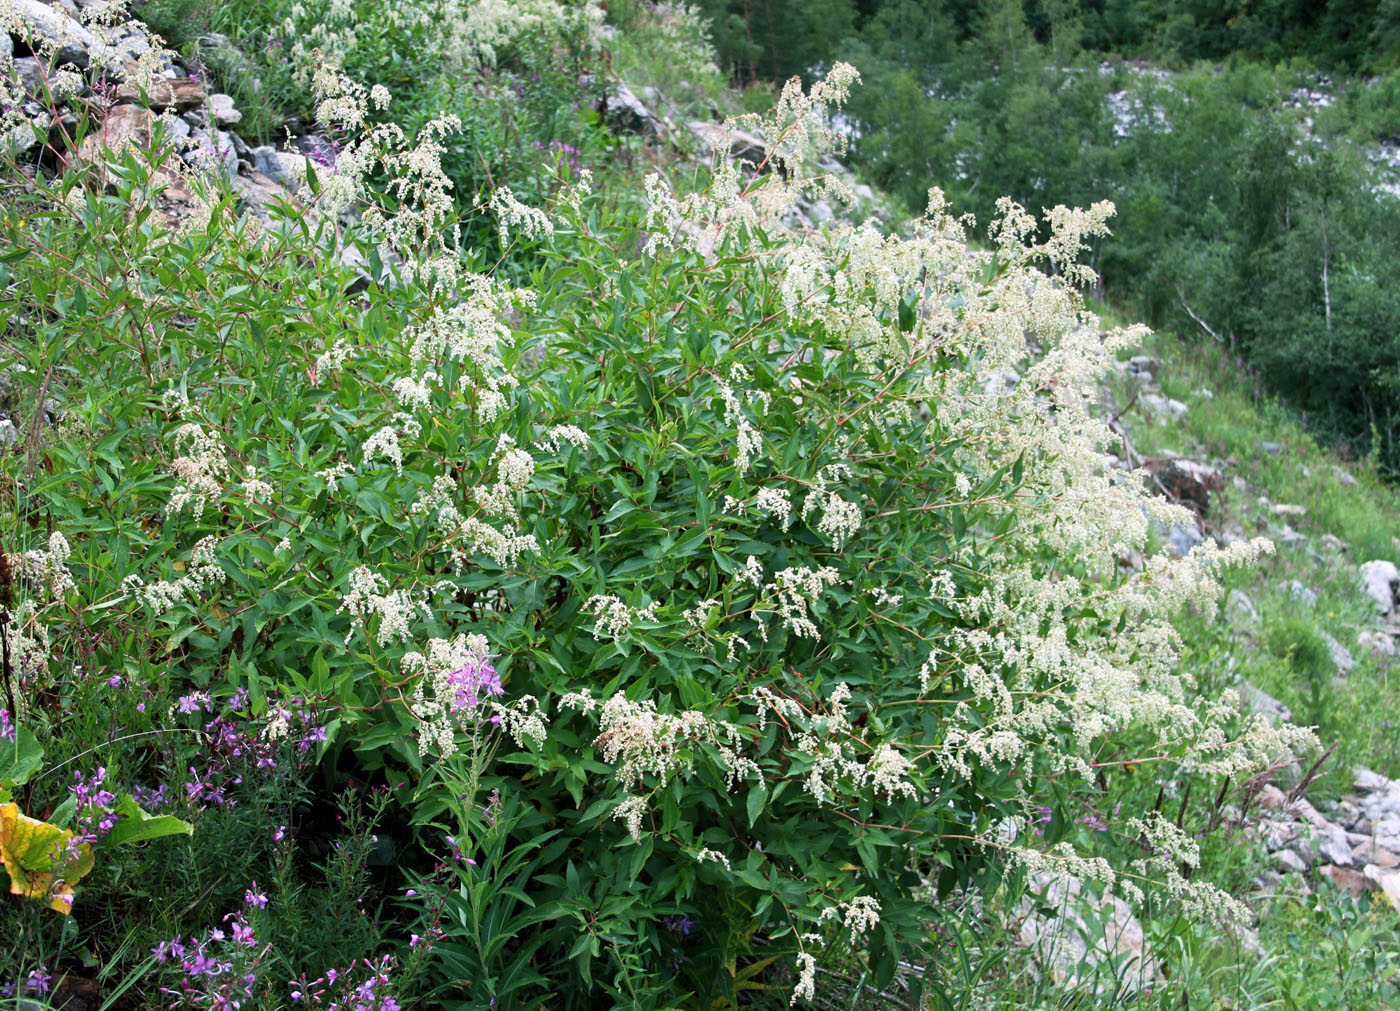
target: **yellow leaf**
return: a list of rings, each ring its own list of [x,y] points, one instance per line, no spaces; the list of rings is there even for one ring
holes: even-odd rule
[[[9,875],[11,893],[29,898],[47,898],[51,908],[67,915],[71,910],[74,884],[93,869],[93,855],[87,843],[70,845],[76,834],[22,814],[15,803],[0,805],[0,859]]]

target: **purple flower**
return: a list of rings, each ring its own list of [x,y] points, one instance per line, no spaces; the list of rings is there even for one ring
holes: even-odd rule
[[[15,727],[11,720],[8,710],[4,708],[0,708],[0,738],[11,740],[15,740],[17,735]]]
[[[499,676],[494,667],[481,660],[475,660],[465,666],[448,673],[447,682],[455,687],[455,697],[452,707],[454,712],[475,708],[489,697],[504,695],[504,690]]]
[[[152,790],[140,785],[133,786],[131,793],[132,799],[142,808],[146,810],[156,810],[167,804],[166,785],[162,784],[158,789]]]
[[[250,890],[245,893],[245,903],[260,908],[266,908],[268,903],[267,898],[265,894]],[[254,889],[258,888],[255,880],[252,884]]]

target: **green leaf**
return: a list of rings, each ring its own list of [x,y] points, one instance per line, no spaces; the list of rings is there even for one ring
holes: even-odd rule
[[[169,815],[150,815],[141,808],[130,795],[125,795],[113,808],[122,817],[102,841],[104,848],[145,841],[177,834],[192,835],[193,829],[187,822]]]
[[[763,808],[767,793],[766,785],[760,781],[749,792],[746,804],[749,826],[752,828]]]
[[[0,738],[0,787],[10,788],[25,784],[42,765],[43,749],[30,731],[23,727],[17,727],[13,741]]]

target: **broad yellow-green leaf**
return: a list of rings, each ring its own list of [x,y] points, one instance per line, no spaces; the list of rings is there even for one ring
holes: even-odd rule
[[[85,842],[76,846],[76,854],[70,851],[69,843],[75,833],[24,815],[15,803],[0,805],[0,857],[10,877],[10,893],[30,898],[47,898],[52,909],[66,914],[71,911],[74,884],[93,869],[93,859],[90,847]]]

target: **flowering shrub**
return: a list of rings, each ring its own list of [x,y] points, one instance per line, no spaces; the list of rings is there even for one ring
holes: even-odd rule
[[[0,305],[35,405],[54,400],[56,420],[3,460],[13,517],[45,515],[57,533],[11,557],[35,603],[4,628],[13,656],[33,656],[20,696],[37,698],[63,675],[50,655],[121,671],[124,656],[165,656],[195,710],[232,695],[264,721],[263,744],[293,734],[331,763],[411,781],[412,815],[434,847],[448,824],[457,896],[439,901],[431,941],[471,985],[528,959],[531,988],[586,1003],[603,990],[643,1006],[739,1000],[739,991],[782,988],[794,1003],[814,997],[820,961],[850,952],[883,981],[925,949],[928,896],[958,885],[992,887],[1009,866],[1074,870],[1136,896],[1152,880],[1192,915],[1237,913],[1229,897],[1190,877],[1194,842],[1155,814],[1124,824],[1144,841],[1144,860],[1122,869],[1064,843],[1065,804],[1033,827],[1043,797],[1066,797],[1092,780],[1103,742],[1130,734],[1150,740],[1153,758],[1205,774],[1236,775],[1309,738],[1240,714],[1235,697],[1201,700],[1175,668],[1174,609],[1214,607],[1216,571],[1268,545],[1204,546],[1120,577],[1118,554],[1146,550],[1150,521],[1181,518],[1108,458],[1109,430],[1088,412],[1096,378],[1141,331],[1101,332],[1079,303],[1084,243],[1106,232],[1111,206],[1033,215],[1005,200],[987,251],[974,251],[937,191],[904,236],[847,225],[793,234],[783,224],[797,197],[844,195],[817,167],[834,140],[824,125],[857,76],[843,65],[805,93],[794,82],[756,128],[770,147],[758,169],[719,161],[704,191],[679,194],[657,175],[636,212],[608,212],[590,200],[585,175],[545,209],[498,191],[489,203],[506,238],[545,264],[524,288],[472,270],[448,227],[454,205],[441,160],[455,123],[443,117],[414,137],[370,117],[388,98],[323,66],[314,74],[319,120],[342,138],[335,162],[305,171],[305,197],[326,213],[291,227],[260,227],[214,190],[197,222],[172,235],[130,208],[153,172],[129,151],[113,167],[115,196],[81,166],[44,181],[26,232],[6,225],[13,298]],[[192,1007],[236,1000],[252,969],[210,938],[185,942],[174,997]],[[368,201],[359,234],[377,282],[356,297],[329,235],[335,213]],[[481,931],[497,901],[514,948]],[[224,749],[241,745],[218,717],[203,730]]]

